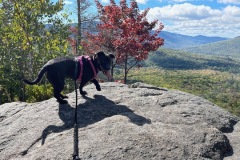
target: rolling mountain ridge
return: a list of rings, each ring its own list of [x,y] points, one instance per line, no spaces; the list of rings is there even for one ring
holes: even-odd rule
[[[161,31],[158,36],[164,39],[164,44],[163,48],[178,49],[179,49],[196,46],[203,44],[227,40],[229,38],[219,37],[209,37],[201,35],[195,36],[191,36],[180,34],[165,31]],[[93,25],[89,23],[83,23],[82,26],[83,27],[82,30],[83,32],[88,31],[89,28],[94,28],[98,22],[93,22],[94,25]],[[49,29],[54,26],[51,24],[46,24],[46,29],[48,29],[49,31]],[[78,25],[75,23],[71,23],[70,26],[75,27]]]
[[[148,58],[144,63],[144,66],[149,67],[153,66],[158,67],[165,69],[172,70],[187,70],[204,69],[208,69],[222,71],[226,71],[230,73],[234,73],[238,74],[240,73],[239,68],[240,68],[239,61],[238,59],[226,57],[222,57],[211,55],[196,54],[180,50],[176,50],[164,48],[160,48],[155,52],[150,54]]]
[[[222,56],[230,58],[239,59],[240,59],[240,44],[239,46],[240,41],[240,37],[236,37],[236,38],[231,39],[218,42],[211,43],[198,46],[194,47],[184,48],[182,50],[193,53],[209,55]]]
[[[191,36],[179,34],[169,32],[165,31],[161,31],[159,35],[159,37],[163,38],[164,40],[164,48],[179,49],[196,46],[204,44],[210,43],[227,40],[229,38],[217,37],[209,37],[201,35],[195,36]]]

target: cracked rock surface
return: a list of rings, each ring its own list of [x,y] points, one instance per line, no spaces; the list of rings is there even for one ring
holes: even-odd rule
[[[83,88],[89,93],[86,97],[81,97],[78,92],[78,109],[79,155],[82,160],[116,160],[120,159],[125,160],[157,160],[161,159],[190,160],[188,159],[208,160],[212,159],[217,160],[226,159],[237,160],[240,156],[240,128],[239,119],[235,116],[204,99],[184,92],[159,88],[149,85],[141,83],[136,83],[131,85],[127,85],[116,83],[101,83],[102,91],[96,91],[95,86],[91,84]],[[73,149],[73,131],[75,100],[75,92],[68,94],[68,99],[69,104],[59,105],[54,98],[45,101],[34,103],[27,103],[17,102],[0,105],[0,160],[21,159],[55,159],[72,159]]]

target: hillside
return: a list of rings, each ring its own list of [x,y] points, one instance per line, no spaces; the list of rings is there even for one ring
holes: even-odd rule
[[[186,48],[182,49],[182,50],[194,53],[201,54],[212,55],[223,56],[229,58],[236,58],[240,59],[240,37],[236,37],[236,38],[231,39],[219,42],[216,42],[208,44],[202,45],[195,47]]]
[[[238,60],[226,58],[217,56],[201,55],[191,53],[179,50],[175,50],[163,48],[162,48],[157,51],[153,53],[150,54],[148,59],[145,62],[145,66],[149,67],[156,66],[165,69],[183,70],[202,69],[212,69],[220,71],[225,71],[233,73],[240,73],[240,65]]]
[[[192,54],[187,52],[167,49],[162,48],[155,53],[151,53],[148,60],[145,63],[143,68],[133,70],[129,73],[128,77],[129,83],[132,83],[138,81],[145,83],[168,88],[175,89],[198,95],[209,100],[215,104],[216,104],[239,116],[240,116],[240,69],[240,64],[238,60],[232,60],[227,58],[214,56]],[[121,75],[116,78],[121,79]]]
[[[165,31],[163,31],[158,35],[162,38],[164,38],[164,43],[165,43],[163,47],[166,48],[179,49],[189,47],[197,46],[203,44],[204,44],[221,41],[225,40],[228,38],[218,37],[209,37],[200,35],[198,36],[190,36],[173,33]]]

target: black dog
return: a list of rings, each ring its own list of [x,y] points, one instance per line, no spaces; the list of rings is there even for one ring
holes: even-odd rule
[[[108,78],[109,80],[112,79],[110,72],[110,71],[112,64],[112,60],[114,59],[114,55],[111,54],[107,55],[103,53],[105,52],[98,52],[93,56],[89,57],[83,56],[76,58],[59,58],[53,59],[47,62],[42,68],[39,72],[38,77],[33,81],[32,82],[28,80],[24,79],[24,82],[30,85],[32,85],[36,84],[40,81],[46,71],[48,81],[51,83],[54,89],[54,96],[58,101],[60,103],[67,103],[67,101],[63,99],[68,97],[61,94],[62,89],[63,91],[65,81],[65,77],[71,78],[71,79],[75,80],[79,80],[80,82],[79,90],[81,95],[86,95],[87,93],[88,92],[82,90],[85,84],[90,81],[91,82],[95,84],[97,90],[101,92],[101,88],[98,82],[95,78],[98,72],[98,71],[102,71]]]

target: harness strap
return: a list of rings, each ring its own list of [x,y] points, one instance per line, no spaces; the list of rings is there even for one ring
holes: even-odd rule
[[[84,56],[80,56],[77,58],[80,64],[80,73],[78,79],[78,81],[81,81],[82,79],[83,70],[83,66],[82,57]]]
[[[95,68],[91,59],[91,57],[87,56],[80,56],[78,57],[77,58],[78,62],[79,60],[80,66],[80,73],[78,79],[78,81],[81,81],[82,80],[83,70],[83,60],[82,62],[83,57],[87,59],[89,62],[91,66],[94,73],[94,77],[91,79],[94,79],[97,75],[96,69]]]
[[[89,61],[94,73],[94,77],[93,77],[94,79],[97,75],[96,70],[91,59],[91,57],[87,56],[86,57]]]

